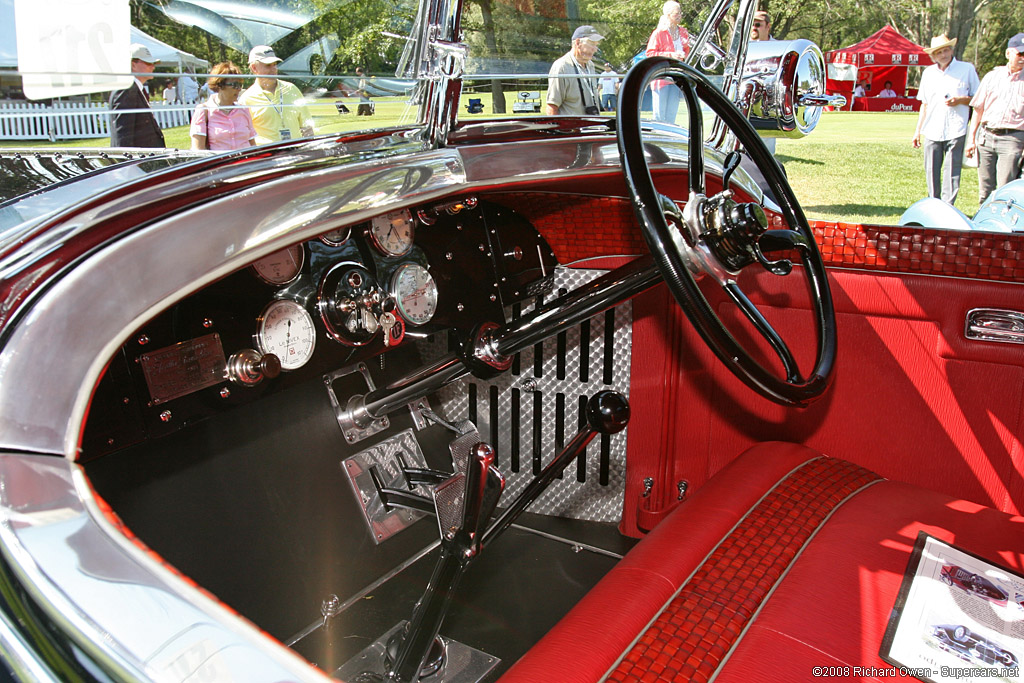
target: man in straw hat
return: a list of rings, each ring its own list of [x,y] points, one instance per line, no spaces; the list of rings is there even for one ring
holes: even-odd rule
[[[159,62],[145,45],[137,43],[130,45],[131,63],[131,71],[135,75],[134,82],[126,89],[112,92],[110,97],[111,121],[110,126],[112,147],[128,147],[161,148],[165,146],[163,133],[153,114],[149,110],[148,97],[143,88],[143,84],[152,79],[155,65]]]
[[[915,148],[922,146],[923,139],[925,170],[929,196],[939,198],[951,205],[955,202],[959,190],[962,164],[970,110],[969,105],[979,86],[979,79],[973,65],[956,59],[953,52],[957,39],[944,35],[933,37],[929,47],[924,50],[934,62],[922,75],[918,96],[922,104],[912,143]],[[947,169],[943,180],[943,165],[948,156]]]
[[[979,202],[983,204],[991,192],[1019,176],[1022,156],[1024,152],[1024,33],[1018,33],[1009,40],[1006,51],[1007,65],[997,67],[987,74],[977,93],[970,103],[974,109],[975,115],[972,121],[967,150],[968,156],[972,156],[976,148],[978,155],[979,189]]]

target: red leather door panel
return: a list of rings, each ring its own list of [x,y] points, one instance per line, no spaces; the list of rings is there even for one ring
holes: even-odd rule
[[[1024,288],[1019,284],[913,274],[886,273],[830,269],[839,333],[839,353],[833,385],[822,399],[805,409],[782,408],[754,394],[713,357],[687,322],[682,323],[663,287],[637,300],[634,309],[633,421],[630,427],[630,467],[624,530],[632,531],[638,480],[657,475],[663,503],[671,502],[677,480],[698,486],[753,443],[769,440],[794,441],[864,466],[886,476],[1015,513],[1024,509],[1024,458],[1021,441],[1024,394],[1024,345],[969,341],[963,336],[966,311],[979,307],[1024,310]],[[815,341],[800,277],[774,277],[763,272],[741,277],[741,284],[782,334],[806,369]],[[735,317],[735,307],[723,297],[715,297],[716,308],[727,318]],[[658,453],[674,452],[670,468],[655,464]]]

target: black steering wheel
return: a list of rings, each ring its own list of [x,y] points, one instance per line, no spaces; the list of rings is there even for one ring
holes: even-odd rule
[[[831,381],[836,353],[835,313],[824,265],[810,227],[784,175],[749,122],[725,95],[694,68],[667,57],[650,57],[633,66],[622,83],[617,117],[618,145],[635,212],[652,255],[674,298],[714,353],[739,379],[764,396],[783,405],[806,405],[823,393]],[[798,252],[810,292],[817,337],[816,361],[810,374],[804,377],[786,343],[735,281],[743,267],[756,264],[778,275],[788,275],[793,268],[790,260],[768,260],[767,252]],[[690,196],[682,210],[669,198],[655,191],[642,138],[640,103],[648,84],[654,79],[669,79],[680,88],[688,110],[689,127],[688,172]],[[767,220],[761,205],[735,203],[727,191],[707,198],[701,99],[739,140],[777,199],[788,230],[767,230]],[[701,278],[710,277],[722,287],[781,360],[784,376],[763,366],[727,329],[697,285]],[[725,159],[724,190],[728,190],[728,178],[739,164],[740,152],[733,152]]]

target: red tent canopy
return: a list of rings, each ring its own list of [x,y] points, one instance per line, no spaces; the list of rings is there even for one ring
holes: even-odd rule
[[[924,52],[923,48],[904,37],[893,27],[888,25],[854,45],[825,53],[825,60],[829,67],[829,75],[826,86],[828,91],[849,95],[853,92],[854,81],[843,78],[841,72],[856,73],[856,82],[863,83],[869,96],[876,94],[884,88],[885,81],[891,81],[896,92],[902,96],[906,91],[907,67],[926,66],[932,64],[930,57]]]

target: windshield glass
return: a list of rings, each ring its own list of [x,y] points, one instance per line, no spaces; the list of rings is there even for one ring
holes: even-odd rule
[[[403,63],[403,55],[422,43],[418,30],[430,41],[443,31],[424,30],[415,0],[174,0],[158,3],[131,3],[128,21],[102,19],[93,9],[74,35],[54,17],[15,15],[13,0],[0,0],[6,33],[0,53],[0,145],[7,147],[138,147],[223,151],[317,135],[412,125],[428,119],[419,109],[430,101],[417,86],[445,75],[444,60],[424,58],[413,64]],[[619,81],[632,64],[650,50],[663,54],[689,54],[710,7],[678,6],[666,13],[669,3],[586,0],[571,3],[468,0],[463,9],[460,40],[420,50],[422,56],[446,50],[463,60],[463,85],[457,116],[463,120],[486,116],[614,115]],[[723,51],[703,49],[711,74],[723,72]],[[650,99],[659,97],[655,87],[644,106],[645,115],[668,120]],[[109,60],[85,64],[118,41],[123,43]],[[18,45],[35,45],[44,33],[50,50],[19,50]],[[67,45],[83,48],[67,55]],[[80,33],[86,42],[71,40]]]

